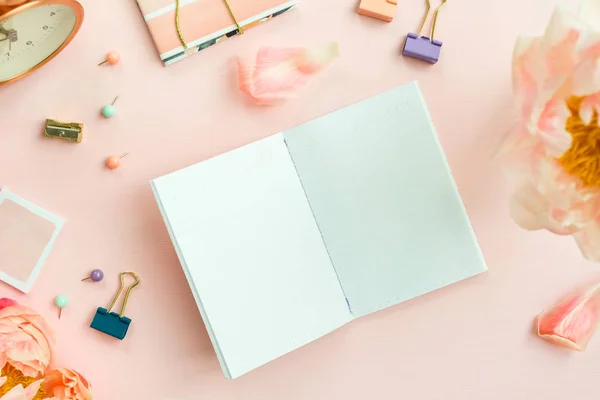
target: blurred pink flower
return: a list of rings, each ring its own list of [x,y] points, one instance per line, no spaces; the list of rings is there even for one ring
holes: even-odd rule
[[[16,386],[0,398],[0,400],[33,400],[37,393],[43,380],[39,380],[32,383],[25,388],[20,384]]]
[[[516,188],[510,203],[510,211],[513,218],[521,227],[531,230],[545,229],[556,234],[574,236],[584,256],[595,261],[600,261],[600,128],[597,123],[600,110],[600,33],[594,31],[577,17],[558,8],[554,13],[543,37],[519,38],[515,47],[513,63],[513,82],[521,116],[519,127],[512,133],[502,146],[501,155],[504,160],[508,177],[514,182]]]
[[[53,399],[60,400],[92,400],[92,391],[90,383],[81,375],[76,371],[65,368],[58,368],[49,372],[44,379],[44,388],[48,396],[53,396]]]
[[[339,56],[339,51],[337,43],[331,43],[326,45],[309,48],[282,48],[266,47],[262,48],[255,54],[238,57],[238,84],[241,91],[251,97],[255,103],[262,105],[272,105],[298,96],[300,90],[309,83],[313,76],[329,65],[333,60]]]
[[[0,299],[0,371],[8,362],[26,376],[37,377],[44,375],[51,360],[52,350],[51,346],[54,342],[54,334],[52,330],[47,324],[44,318],[34,311],[26,307],[20,305],[9,299]]]

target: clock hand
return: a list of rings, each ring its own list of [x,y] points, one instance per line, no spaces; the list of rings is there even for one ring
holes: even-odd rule
[[[6,32],[7,38],[5,38],[9,40],[9,52],[12,51],[12,43],[18,41],[18,35],[16,30],[14,29],[10,29],[8,30],[3,30]]]

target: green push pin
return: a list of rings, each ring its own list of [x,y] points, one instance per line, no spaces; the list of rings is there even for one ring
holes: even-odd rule
[[[116,114],[116,110],[115,106],[114,106],[119,97],[118,95],[113,101],[112,103],[103,107],[101,111],[102,115],[106,118],[111,118]]]
[[[55,305],[58,307],[59,311],[59,319],[61,318],[62,310],[63,308],[67,307],[68,303],[69,302],[67,297],[63,295],[60,295],[55,298]]]

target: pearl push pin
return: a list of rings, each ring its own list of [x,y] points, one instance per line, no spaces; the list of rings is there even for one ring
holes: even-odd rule
[[[130,153],[126,153],[119,157],[117,156],[110,156],[106,159],[105,164],[107,168],[112,169],[116,169],[120,166],[121,162],[121,158],[122,159],[128,155]]]
[[[120,287],[110,304],[107,308],[99,307],[98,308],[90,327],[115,338],[122,340],[124,339],[131,323],[131,319],[124,316],[126,306],[132,290],[141,283],[140,276],[133,272],[122,272],[120,275]],[[125,286],[125,275],[129,275],[136,280],[126,290],[120,314],[111,311],[121,294]]]
[[[98,269],[95,269],[91,271],[90,276],[85,278],[80,281],[84,281],[91,280],[94,282],[100,282],[104,278],[104,274],[102,270]]]
[[[105,105],[101,110],[101,114],[106,118],[111,118],[116,114],[116,110],[115,106],[114,106],[119,97],[118,95],[113,101],[110,105]]]
[[[447,0],[443,0],[439,7],[435,10],[433,20],[430,37],[422,36],[422,32],[430,14],[431,6],[430,0],[426,0],[427,5],[426,12],[418,32],[418,34],[412,33],[408,33],[404,46],[402,54],[405,56],[421,60],[433,64],[437,63],[439,59],[442,45],[442,42],[434,39],[435,30],[440,9],[441,9]]]
[[[59,312],[58,317],[60,319],[62,314],[62,310],[67,307],[68,303],[68,299],[67,297],[63,295],[60,295],[55,298],[55,304],[58,308]]]
[[[114,65],[118,64],[120,60],[120,54],[114,51],[110,51],[107,55],[105,60],[98,64],[98,66],[104,65],[105,64]]]

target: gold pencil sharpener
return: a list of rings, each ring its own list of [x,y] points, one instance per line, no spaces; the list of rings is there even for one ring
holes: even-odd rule
[[[46,119],[44,132],[44,136],[50,138],[57,138],[66,140],[76,142],[78,143],[82,141],[83,123],[66,123],[51,119]]]

